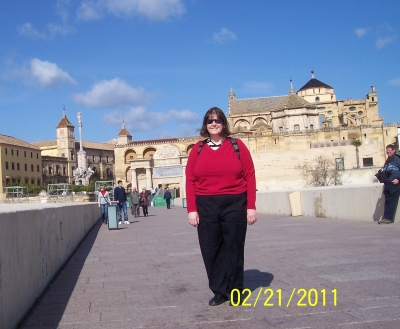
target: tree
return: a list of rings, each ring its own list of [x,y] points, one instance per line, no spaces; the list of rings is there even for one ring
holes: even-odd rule
[[[356,151],[356,157],[357,169],[359,169],[360,168],[359,163],[359,151],[358,147],[362,145],[362,142],[358,139],[353,139],[351,143],[354,147],[355,145]]]
[[[306,161],[301,165],[298,165],[294,168],[300,170],[301,174],[306,182],[306,187],[316,187],[336,185],[342,185],[341,177],[341,173],[337,169],[335,164],[333,160],[326,157],[322,155],[316,157],[314,162],[310,163]]]

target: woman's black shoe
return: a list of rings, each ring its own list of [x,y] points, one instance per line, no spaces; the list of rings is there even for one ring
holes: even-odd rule
[[[209,305],[212,306],[217,306],[229,300],[221,294],[217,293],[216,293],[213,298],[209,301]]]

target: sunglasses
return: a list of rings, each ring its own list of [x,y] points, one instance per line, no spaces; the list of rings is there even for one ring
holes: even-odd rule
[[[217,124],[222,124],[223,122],[223,120],[221,119],[207,119],[206,122],[208,124],[212,124],[214,122]]]

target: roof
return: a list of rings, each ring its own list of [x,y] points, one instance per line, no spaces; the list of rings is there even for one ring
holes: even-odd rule
[[[51,141],[46,141],[32,142],[32,144],[40,148],[40,147],[57,146],[57,141],[55,140],[49,140]]]
[[[325,88],[332,89],[334,88],[324,83],[317,79],[313,78],[311,78],[305,85],[298,90],[298,92],[304,90],[316,88]]]
[[[272,96],[270,97],[251,98],[245,99],[234,99],[229,101],[230,109],[230,115],[234,115],[248,113],[255,113],[264,112],[275,108],[288,96]]]
[[[123,127],[119,133],[118,136],[128,136],[132,137],[129,132],[128,132],[124,126]]]
[[[303,107],[310,108],[316,108],[316,105],[312,104],[296,94],[292,93],[289,94],[289,95],[285,97],[277,107],[273,109],[273,111],[277,111],[279,110],[286,109],[305,108]]]
[[[37,150],[41,150],[36,146],[14,137],[0,134],[0,143],[14,146],[24,147]]]
[[[63,117],[59,123],[56,128],[61,128],[70,127],[74,128],[74,127],[71,122],[67,119],[66,115],[64,113]]]
[[[106,142],[106,143],[97,142],[83,141],[83,148],[92,149],[110,150],[110,151],[114,150],[114,144],[116,144],[115,141]],[[32,144],[40,148],[45,147],[51,147],[49,146],[57,147],[57,141],[55,140],[51,140],[49,141],[33,142]],[[79,141],[80,140],[75,140],[75,148],[78,149],[80,148]]]

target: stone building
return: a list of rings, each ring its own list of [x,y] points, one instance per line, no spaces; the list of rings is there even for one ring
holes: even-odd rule
[[[312,71],[312,78],[295,93],[291,80],[288,95],[279,96],[238,99],[231,88],[228,99],[227,117],[234,137],[240,138],[248,147],[252,155],[256,170],[257,186],[258,190],[284,189],[298,189],[305,185],[296,166],[308,162],[313,162],[317,156],[323,155],[333,160],[342,172],[342,184],[373,182],[373,173],[386,161],[385,145],[397,142],[398,130],[396,125],[383,125],[383,118],[379,116],[377,91],[374,86],[362,100],[337,100],[332,87],[316,79]],[[141,141],[134,141],[123,125],[114,149],[115,155],[115,169],[116,179],[122,179],[126,187],[174,187],[180,190],[181,196],[185,196],[185,170],[188,156],[193,146],[202,137],[198,136]],[[357,168],[355,148],[352,144],[353,139],[359,139],[362,144],[359,148],[359,168]]]
[[[31,184],[41,185],[42,181],[42,173],[41,169],[42,165],[42,161],[40,149],[36,146],[28,143],[12,136],[0,135],[0,175],[1,179],[0,184],[0,195],[3,191],[3,187],[10,183],[15,183],[16,186],[21,181]]]
[[[44,183],[73,183],[73,172],[77,167],[77,156],[80,149],[80,141],[75,139],[74,125],[68,120],[64,108],[62,117],[56,128],[56,140],[31,143],[40,148],[43,159],[43,166],[42,170],[43,176]],[[91,179],[112,180],[114,171],[114,148],[115,140],[108,143],[103,143],[83,141],[83,148],[86,152],[88,165],[95,172]]]

